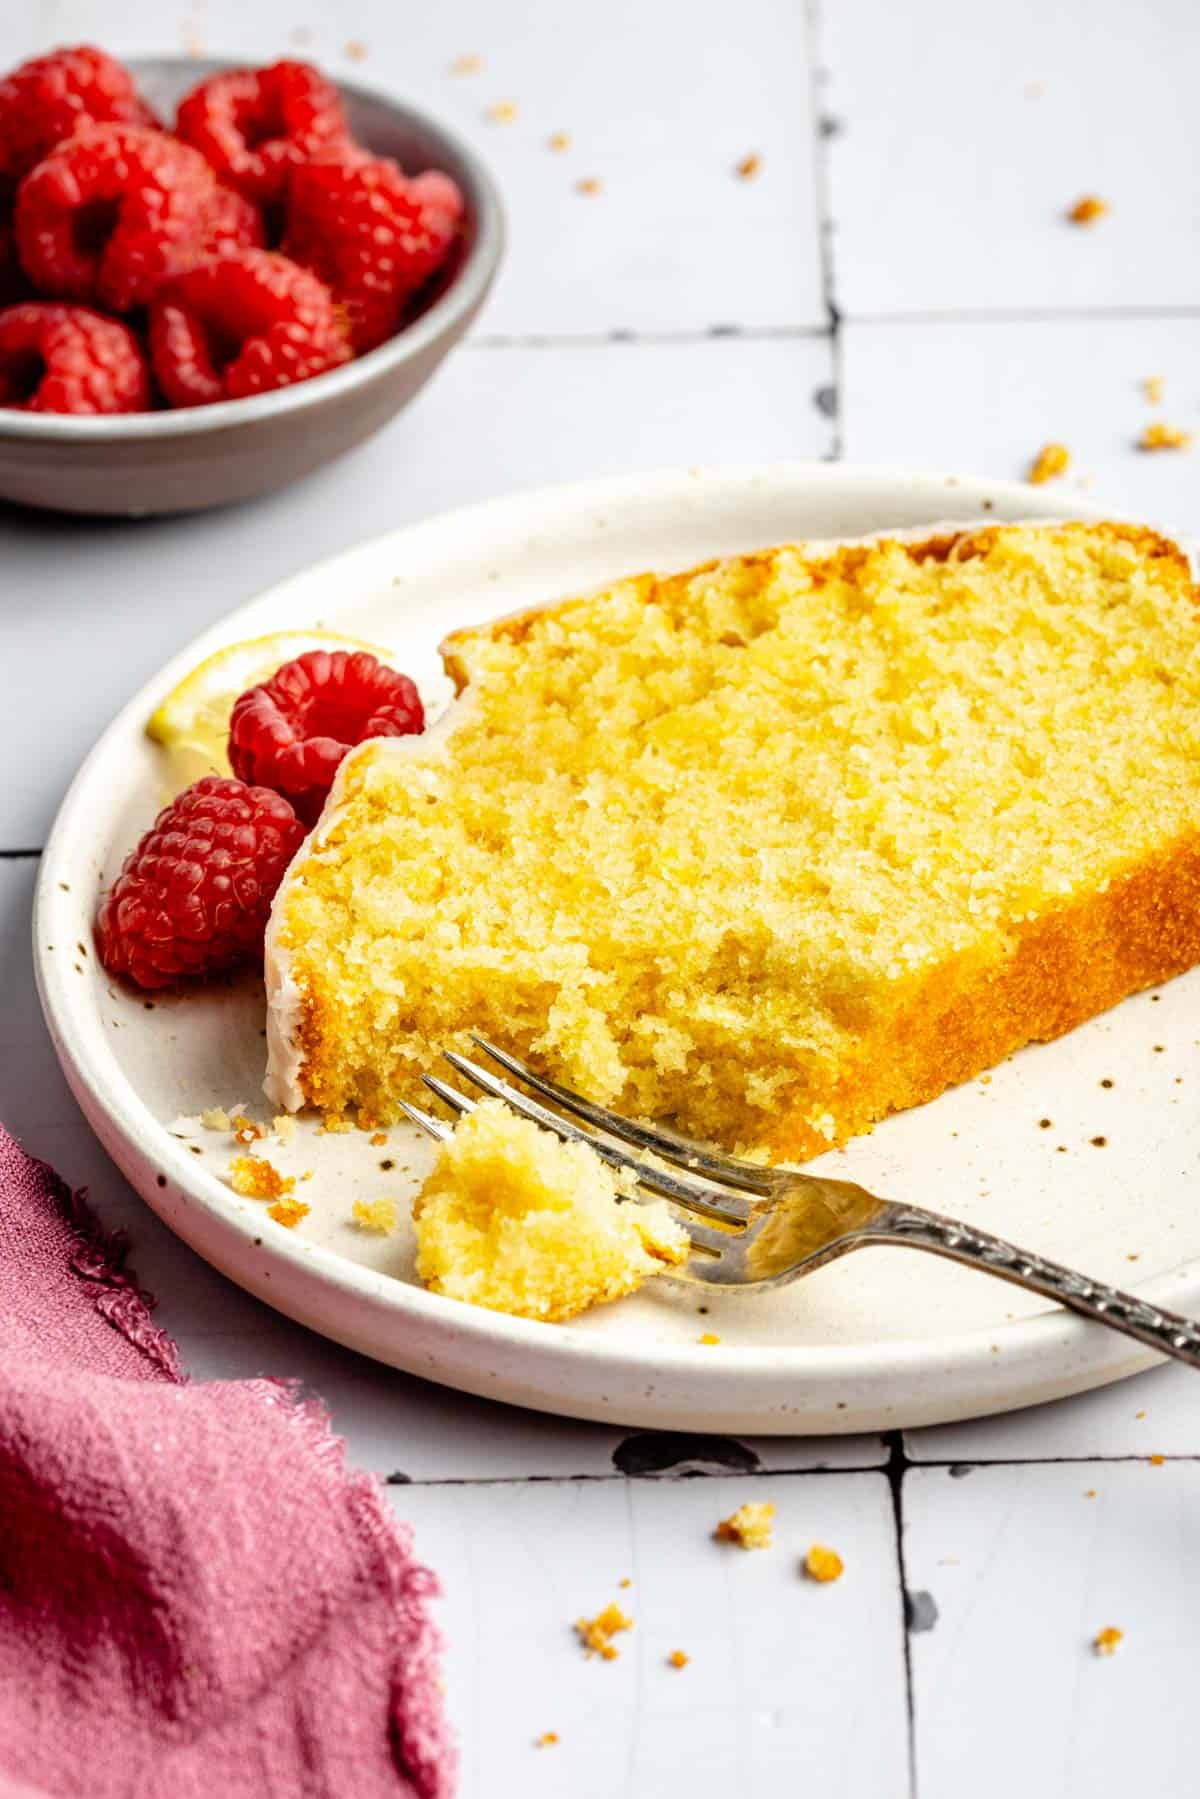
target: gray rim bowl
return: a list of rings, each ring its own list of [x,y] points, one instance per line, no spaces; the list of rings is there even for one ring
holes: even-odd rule
[[[0,500],[78,513],[138,516],[197,510],[252,497],[303,477],[374,433],[412,399],[477,315],[497,272],[504,249],[504,218],[498,191],[482,162],[461,138],[423,111],[351,83],[338,83],[354,136],[374,152],[395,157],[410,174],[436,166],[455,178],[466,200],[466,228],[459,261],[447,285],[412,323],[384,345],[340,369],[264,395],[192,409],[92,417],[28,413],[0,408]],[[200,81],[238,63],[180,58],[128,59],[142,92],[170,117],[180,97]]]

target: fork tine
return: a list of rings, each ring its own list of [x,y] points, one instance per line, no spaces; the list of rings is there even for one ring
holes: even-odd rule
[[[439,1098],[454,1111],[464,1116],[474,1110],[477,1103],[434,1076],[422,1075],[423,1083]]]
[[[398,1101],[399,1108],[429,1135],[438,1141],[446,1141],[452,1134],[452,1128],[443,1121],[403,1101]]]
[[[652,1166],[622,1148],[604,1142],[530,1098],[494,1074],[453,1051],[443,1051],[444,1059],[460,1074],[487,1093],[508,1103],[513,1109],[565,1139],[584,1143],[611,1166],[631,1170],[642,1186],[727,1227],[741,1227],[748,1219],[748,1203],[738,1195]]]
[[[647,1127],[620,1115],[531,1070],[519,1059],[472,1031],[472,1039],[483,1052],[531,1088],[600,1129],[639,1148],[655,1152],[679,1165],[766,1198],[774,1192],[773,1171],[720,1153],[664,1127]]]

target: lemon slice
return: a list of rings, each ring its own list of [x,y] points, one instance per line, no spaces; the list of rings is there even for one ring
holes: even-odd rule
[[[174,793],[209,774],[231,775],[226,749],[230,717],[235,700],[248,688],[267,680],[283,664],[312,649],[367,651],[387,661],[392,653],[378,645],[334,633],[315,630],[304,632],[282,632],[231,644],[215,652],[185,676],[154,711],[146,726],[148,736],[167,750],[170,761],[170,789]]]

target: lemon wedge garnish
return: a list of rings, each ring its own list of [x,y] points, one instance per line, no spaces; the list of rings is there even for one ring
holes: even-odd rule
[[[367,651],[386,661],[392,653],[372,643],[330,632],[314,630],[277,633],[231,644],[215,652],[187,674],[154,711],[146,726],[147,735],[170,753],[170,789],[174,793],[209,774],[231,775],[226,746],[233,704],[245,690],[269,679],[279,666],[312,649]]]

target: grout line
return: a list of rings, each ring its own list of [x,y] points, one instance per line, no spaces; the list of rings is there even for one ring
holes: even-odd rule
[[[908,1780],[910,1799],[918,1799],[916,1735],[911,1633],[909,1621],[908,1586],[904,1547],[903,1486],[904,1475],[911,1465],[905,1451],[902,1431],[888,1433],[890,1456],[885,1470],[891,1494],[899,1585],[903,1645],[908,1754]]]
[[[1150,1463],[1152,1455],[1161,1453],[1149,1450],[1141,1452],[1128,1452],[1116,1454],[1038,1455],[999,1457],[975,1456],[968,1460],[957,1458],[918,1460],[906,1456],[907,1465],[914,1469],[956,1469],[964,1476],[976,1470],[1001,1467],[1074,1466]],[[1200,1461],[1200,1452],[1161,1452],[1163,1463],[1187,1463]]]
[[[696,1480],[709,1481],[734,1479],[755,1482],[778,1480],[801,1480],[817,1476],[835,1476],[868,1474],[887,1475],[887,1466],[876,1463],[835,1467],[816,1465],[806,1468],[758,1468],[746,1470],[721,1467],[649,1474],[600,1473],[410,1477],[397,1473],[387,1474],[374,1470],[384,1484],[400,1487],[510,1487],[536,1484],[551,1485],[598,1484],[669,1484]]]
[[[880,326],[885,325],[916,326],[954,324],[958,325],[1086,321],[1143,321],[1200,318],[1200,307],[1194,305],[1065,307],[1049,305],[990,309],[964,308],[960,309],[868,312],[855,311],[847,315],[846,322],[852,325]]]
[[[843,401],[844,397],[844,359],[842,339],[842,316],[836,299],[830,159],[827,135],[823,129],[823,89],[829,74],[821,60],[821,0],[805,0],[805,34],[807,39],[810,108],[813,132],[813,164],[822,296],[827,315],[831,354],[831,399],[832,445],[828,460],[839,461],[844,455]]]
[[[504,335],[481,333],[468,337],[460,347],[468,349],[508,350],[513,349],[601,349],[617,344],[639,346],[678,346],[724,340],[764,341],[819,340],[830,335],[828,323],[805,325],[742,326],[734,323],[716,323],[705,328],[677,331],[647,331],[619,328],[604,332],[573,334],[520,334]]]

